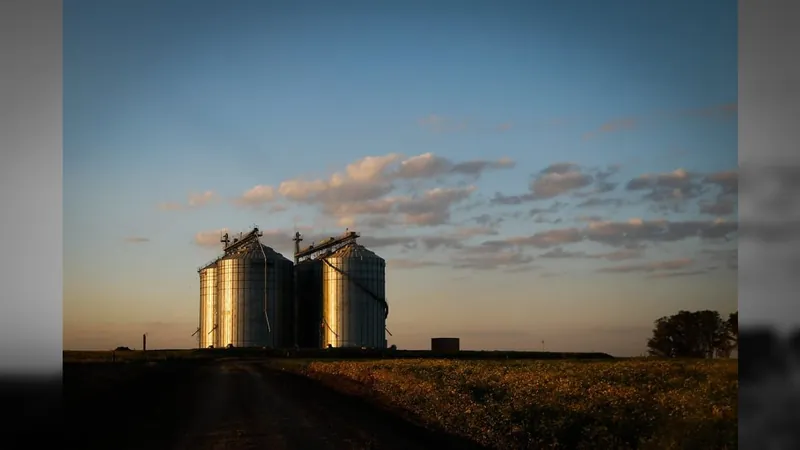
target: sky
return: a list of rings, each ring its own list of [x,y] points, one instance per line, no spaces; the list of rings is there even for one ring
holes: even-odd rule
[[[264,231],[263,242],[291,259],[293,230],[303,232],[307,244],[351,229],[363,235],[359,241],[387,260],[388,342],[402,348],[427,349],[433,336],[460,336],[463,349],[602,351],[621,356],[640,355],[656,319],[683,310],[715,309],[725,316],[737,309],[738,235],[737,93],[737,4],[721,0],[663,2],[634,5],[629,2],[470,2],[406,2],[381,5],[370,2],[242,2],[199,1],[66,1],[64,7],[64,349],[101,349],[139,345],[144,332],[150,348],[194,347],[199,310],[199,267],[221,254],[220,233],[247,232],[254,224]]]

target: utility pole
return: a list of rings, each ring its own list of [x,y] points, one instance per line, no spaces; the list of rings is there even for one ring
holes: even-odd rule
[[[147,333],[144,333],[142,336],[142,340],[143,344],[142,345],[143,351],[147,351],[146,342]]]

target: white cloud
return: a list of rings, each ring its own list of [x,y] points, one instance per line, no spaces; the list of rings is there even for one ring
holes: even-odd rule
[[[272,202],[275,198],[275,190],[272,186],[264,185],[256,185],[242,194],[239,198],[235,199],[235,203],[244,206],[249,206],[256,207]]]

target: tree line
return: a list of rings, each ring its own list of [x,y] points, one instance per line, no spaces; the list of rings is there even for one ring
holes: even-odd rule
[[[673,315],[663,317],[655,321],[652,337],[648,338],[647,345],[649,355],[658,357],[681,358],[729,358],[733,351],[738,349],[739,338],[738,319],[738,311],[730,314],[725,319],[718,311],[703,310],[701,311],[681,311]]]

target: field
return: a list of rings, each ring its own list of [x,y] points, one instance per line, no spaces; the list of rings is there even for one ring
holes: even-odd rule
[[[290,392],[278,387],[271,372],[300,375],[324,389],[366,402],[364,408],[355,406],[346,425],[369,429],[370,416],[381,414],[401,419],[387,429],[406,423],[443,435],[459,437],[479,444],[483,448],[737,449],[738,445],[738,366],[736,360],[690,360],[608,359],[605,355],[587,355],[590,359],[577,359],[561,354],[496,354],[492,352],[464,353],[466,359],[442,357],[423,352],[399,352],[379,355],[361,352],[296,352],[236,349],[232,350],[171,350],[65,353],[65,388],[71,385],[75,404],[97,401],[96,410],[106,412],[97,420],[125,423],[146,419],[130,439],[148,429],[145,434],[169,439],[180,427],[203,428],[192,418],[172,418],[176,409],[163,399],[173,398],[175,404],[193,404],[191,389],[207,392],[225,388],[224,376],[236,376],[237,360],[265,371],[255,379],[246,378],[250,392],[259,392],[261,384],[275,392]],[[327,395],[323,391],[306,395],[302,382],[288,381],[298,399],[284,401],[318,403]],[[230,398],[211,409],[228,408],[246,418],[249,405]],[[135,402],[144,402],[157,413],[151,417],[135,418],[129,415]],[[344,397],[322,407],[323,417],[343,413]],[[202,372],[202,367],[218,367],[221,378],[203,379],[192,374]],[[383,434],[385,442],[394,442],[403,435],[387,431]],[[118,411],[104,399],[114,399],[115,405],[129,405]],[[306,436],[301,432],[286,431],[286,436]],[[250,425],[256,434],[261,422]],[[276,417],[285,414],[275,409]],[[454,444],[446,448],[462,448]]]
[[[450,433],[467,437],[489,448],[576,448],[737,449],[738,373],[736,361],[660,361],[631,359],[606,361],[475,361],[439,360],[325,361],[301,363],[281,362],[285,369],[302,372],[335,388],[371,398],[376,402],[390,407],[408,419],[439,428]]]

